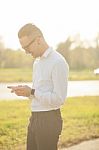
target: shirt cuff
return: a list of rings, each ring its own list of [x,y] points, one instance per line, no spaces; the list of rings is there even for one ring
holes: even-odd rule
[[[40,96],[41,95],[39,91],[37,90],[35,90],[34,95],[38,100]]]

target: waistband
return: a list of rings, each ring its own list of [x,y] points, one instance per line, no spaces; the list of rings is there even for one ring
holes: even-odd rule
[[[60,112],[60,107],[59,109],[47,111],[43,111],[31,112],[33,114],[44,114],[49,113],[47,114],[51,113],[55,113],[53,112],[57,113]]]

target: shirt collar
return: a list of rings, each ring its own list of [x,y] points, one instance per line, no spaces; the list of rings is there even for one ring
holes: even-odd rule
[[[45,50],[45,51],[41,57],[42,58],[46,58],[53,50],[50,46],[49,48]]]

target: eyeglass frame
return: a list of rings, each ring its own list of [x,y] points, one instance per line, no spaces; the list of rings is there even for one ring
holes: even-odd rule
[[[21,47],[27,51],[28,47],[36,40],[34,38],[31,42],[24,47]]]

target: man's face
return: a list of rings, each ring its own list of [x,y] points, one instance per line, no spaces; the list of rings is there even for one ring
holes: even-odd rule
[[[33,39],[33,37],[25,36],[19,39],[19,40],[22,47],[25,51],[27,54],[31,54],[34,58],[39,57],[38,45],[37,38]]]

